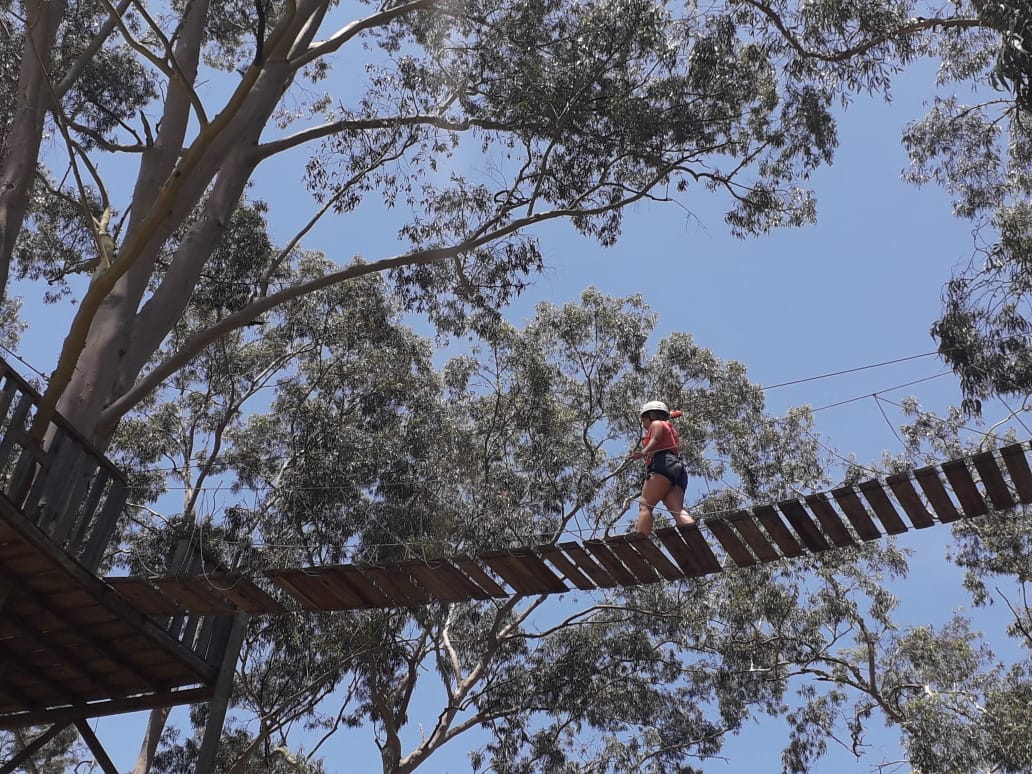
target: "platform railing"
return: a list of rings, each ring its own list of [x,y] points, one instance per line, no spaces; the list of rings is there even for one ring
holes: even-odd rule
[[[80,432],[59,415],[54,415],[46,430],[42,444],[29,434],[42,396],[8,364],[0,358],[0,494],[88,571],[95,574],[116,530],[118,520],[126,504],[128,485],[126,476]],[[213,666],[219,665],[233,619],[179,612],[168,616],[158,616],[153,619],[174,639]],[[194,575],[226,570],[216,560],[204,556],[187,542],[181,542],[168,568],[172,573]]]
[[[48,426],[42,443],[31,437],[29,431],[41,399],[40,394],[5,362],[0,359],[0,493],[65,551],[90,572],[95,572],[113,536],[129,490],[125,475],[64,418],[55,414]]]
[[[193,612],[177,612],[164,617],[156,618],[157,623],[170,635],[214,667],[219,667],[233,624],[231,617]],[[195,579],[224,573],[230,570],[218,558],[211,555],[190,538],[182,538],[178,542],[168,567],[169,575]],[[178,600],[169,596],[166,600],[174,606]]]

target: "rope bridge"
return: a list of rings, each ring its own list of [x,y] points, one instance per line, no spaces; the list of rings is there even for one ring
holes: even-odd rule
[[[503,599],[515,596],[559,594],[576,589],[587,591],[693,578],[862,543],[882,537],[974,517],[1032,502],[1032,479],[1026,442],[826,492],[740,510],[730,515],[707,518],[701,525],[660,528],[652,537],[634,534],[412,561],[382,566],[360,563],[346,565],[280,569],[265,572],[262,586],[239,573],[213,573],[191,576],[105,578],[136,610],[153,616],[231,615],[241,611],[257,614],[280,614],[297,610],[318,611],[411,607],[440,602]]]

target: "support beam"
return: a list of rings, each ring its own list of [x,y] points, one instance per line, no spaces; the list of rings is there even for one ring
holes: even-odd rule
[[[48,710],[39,710],[0,716],[0,730],[7,730],[53,722],[63,721],[67,724],[83,717],[97,717],[128,713],[160,707],[190,704],[208,700],[212,695],[212,689],[208,685],[156,694],[149,694],[125,698],[120,698],[87,704],[84,708],[63,708]]]
[[[90,726],[85,719],[80,719],[75,722],[76,727],[105,774],[119,774],[117,769],[106,752]]]
[[[61,733],[69,724],[68,721],[63,723],[55,723],[45,732],[40,735],[21,751],[15,755],[12,759],[0,767],[0,774],[12,774],[19,766],[32,758],[41,749],[48,743]]]
[[[215,760],[231,695],[237,662],[250,616],[246,613],[236,613],[226,645],[209,709],[208,716],[195,770],[195,774],[212,774]]]

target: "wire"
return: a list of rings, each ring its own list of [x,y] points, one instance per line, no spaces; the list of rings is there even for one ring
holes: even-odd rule
[[[909,356],[881,362],[798,379],[761,387],[764,391],[818,380],[832,377],[876,368],[940,354],[937,350],[916,355]]]
[[[890,387],[877,391],[819,407],[810,410],[814,413],[868,398],[875,397],[885,392],[889,392],[916,384],[940,378],[953,372],[947,370],[937,374]]]
[[[44,383],[47,382],[49,377],[45,374],[37,369],[16,353],[1,343],[0,344],[0,349],[1,349],[19,362],[31,371],[43,379]]]

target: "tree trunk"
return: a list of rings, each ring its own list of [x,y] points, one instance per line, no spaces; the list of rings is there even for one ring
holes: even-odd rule
[[[28,209],[29,193],[35,176],[45,117],[52,92],[46,65],[55,40],[58,27],[66,9],[66,0],[26,0],[27,32],[23,45],[17,90],[18,103],[4,142],[5,148],[0,163],[0,300],[4,299],[16,240]]]
[[[153,763],[160,737],[170,712],[170,708],[159,708],[151,711],[148,720],[147,728],[136,763],[131,774],[148,774]]]

